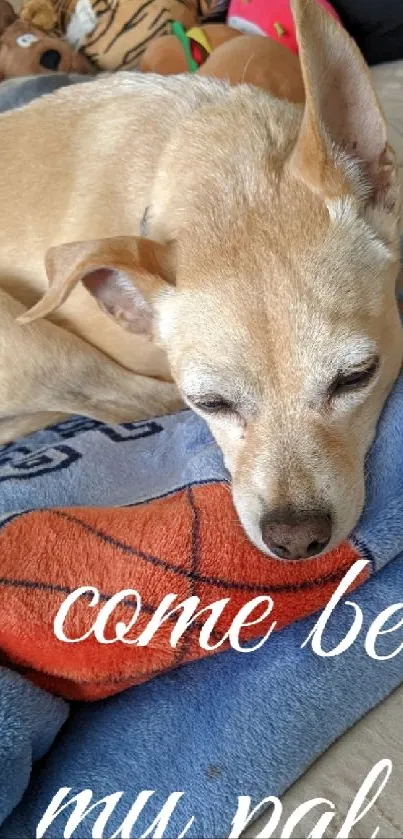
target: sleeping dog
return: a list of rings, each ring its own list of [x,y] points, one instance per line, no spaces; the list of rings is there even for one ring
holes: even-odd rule
[[[293,0],[306,100],[304,106],[292,105],[246,85],[234,87],[210,79],[122,74],[63,89],[0,118],[3,171],[0,202],[1,438],[4,442],[67,414],[79,413],[107,421],[133,420],[178,409],[184,401],[208,422],[232,476],[234,504],[247,535],[262,551],[288,560],[317,555],[341,542],[356,524],[364,503],[364,462],[383,404],[398,373],[402,356],[402,333],[394,294],[398,265],[399,188],[394,156],[387,143],[385,123],[364,60],[347,33],[312,0]]]

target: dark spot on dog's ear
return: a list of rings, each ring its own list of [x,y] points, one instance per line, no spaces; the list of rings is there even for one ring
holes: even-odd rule
[[[146,207],[140,222],[139,226],[139,230],[140,236],[145,237],[147,236],[148,228],[148,223],[149,207]]]

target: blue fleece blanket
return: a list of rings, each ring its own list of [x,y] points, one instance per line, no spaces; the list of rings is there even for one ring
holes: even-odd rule
[[[192,815],[196,818],[187,835],[204,839],[228,835],[239,795],[250,795],[255,805],[265,795],[280,795],[329,744],[403,681],[403,654],[381,662],[369,657],[364,650],[364,628],[347,653],[335,658],[320,658],[303,642],[316,620],[312,618],[293,624],[270,639],[261,650],[245,656],[232,651],[183,668],[109,700],[88,706],[76,706],[59,738],[35,773],[22,801],[0,830],[1,839],[35,836],[36,827],[54,795],[63,787],[71,788],[73,795],[90,788],[96,800],[119,791],[124,792],[101,835],[113,836],[137,795],[147,789],[155,792],[130,835],[140,838],[170,793],[184,793],[171,818],[166,836],[177,837]],[[129,504],[183,485],[226,476],[219,453],[202,421],[187,410],[174,417],[114,427],[76,418],[0,450],[0,475],[3,522],[11,511],[52,504]],[[375,570],[389,564],[355,593],[352,599],[363,609],[365,628],[380,610],[397,601],[403,586],[403,376],[388,401],[368,463],[368,495],[366,509],[353,537]],[[12,807],[22,790],[19,769],[14,773],[0,764],[0,794],[6,802],[3,813]],[[351,619],[351,612],[341,603],[334,612],[326,638],[327,649],[343,636]],[[91,836],[101,807],[96,807],[70,835],[82,839]],[[66,808],[44,835],[57,839],[64,834],[72,808]],[[393,634],[380,638],[378,654],[398,646]]]
[[[19,512],[32,509],[67,506],[122,506],[136,504],[171,493],[183,487],[208,482],[228,480],[221,454],[204,422],[189,410],[177,414],[139,423],[126,423],[119,426],[108,426],[94,420],[76,417],[34,434],[18,442],[0,447],[0,525]],[[403,374],[397,382],[379,422],[377,437],[368,460],[366,506],[362,517],[352,535],[352,540],[364,554],[371,557],[372,570],[378,570],[403,551],[403,455],[401,444],[403,437]]]
[[[163,835],[178,838],[192,815],[196,818],[187,835],[199,839],[221,839],[229,834],[239,795],[250,795],[254,807],[264,796],[281,794],[329,744],[403,681],[403,654],[387,661],[375,661],[367,656],[363,646],[364,632],[346,653],[336,658],[318,658],[309,647],[300,647],[316,620],[312,618],[293,625],[272,637],[269,645],[250,655],[239,655],[233,651],[193,664],[108,700],[76,709],[43,764],[34,771],[28,791],[12,816],[0,828],[0,839],[33,839],[38,824],[53,798],[63,786],[71,790],[69,798],[89,788],[93,793],[92,804],[111,794],[124,793],[107,821],[104,832],[92,832],[103,807],[98,805],[70,834],[64,831],[74,808],[67,807],[42,835],[58,839],[64,835],[87,839],[91,836],[121,836],[117,831],[140,792],[155,791],[128,837],[142,837],[171,793],[184,792]],[[365,628],[379,611],[397,600],[403,588],[403,557],[388,565],[355,593],[353,599],[365,613]],[[340,605],[326,636],[326,648],[334,647],[346,631],[350,613]],[[385,635],[378,647],[378,654],[388,654],[397,644]]]

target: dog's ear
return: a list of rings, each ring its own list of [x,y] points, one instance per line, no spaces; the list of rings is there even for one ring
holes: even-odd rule
[[[96,299],[102,309],[126,328],[138,333],[152,334],[153,300],[166,286],[175,284],[175,257],[173,244],[164,245],[138,237],[118,237],[116,238],[64,244],[50,249],[46,256],[46,269],[50,285],[43,297],[35,306],[18,318],[19,322],[25,324],[50,314],[64,302],[77,284],[81,282]]]
[[[296,27],[300,58],[305,90],[306,102],[300,131],[291,159],[292,170],[328,201],[352,194],[359,198],[377,198],[377,192],[385,193],[396,175],[393,152],[387,146],[386,124],[371,79],[369,70],[357,46],[341,25],[314,0],[291,0]]]

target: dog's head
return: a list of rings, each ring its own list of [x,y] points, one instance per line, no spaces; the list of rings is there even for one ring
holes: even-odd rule
[[[174,377],[188,404],[206,420],[221,448],[232,478],[235,506],[248,536],[263,552],[290,559],[316,555],[342,541],[358,521],[364,502],[364,463],[383,404],[399,370],[402,356],[402,333],[394,294],[398,267],[398,183],[394,157],[387,144],[385,123],[365,63],[350,37],[312,0],[293,0],[306,98],[304,109],[275,101],[260,91],[241,86],[225,92],[213,106],[207,105],[184,124],[167,149],[156,180],[154,200],[149,212],[151,235],[160,241],[135,238],[61,246],[48,254],[49,291],[27,319],[46,314],[60,304],[80,279],[110,314],[135,331],[150,332],[166,349]]]

